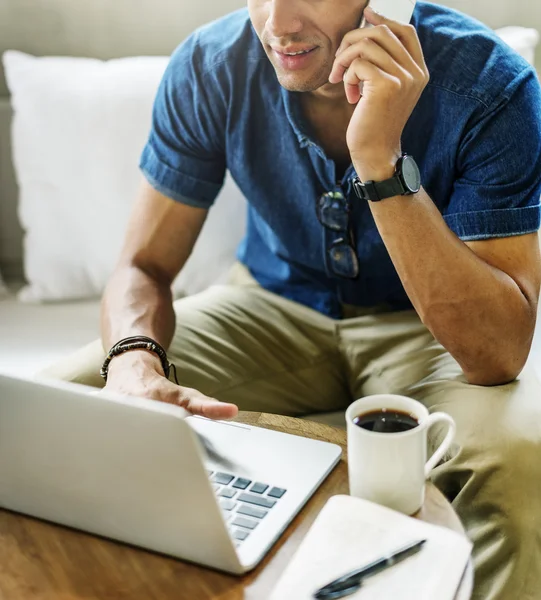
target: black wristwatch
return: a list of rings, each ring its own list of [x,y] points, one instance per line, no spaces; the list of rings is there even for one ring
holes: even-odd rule
[[[362,200],[379,201],[391,197],[403,195],[411,195],[419,192],[421,185],[421,177],[419,169],[413,157],[404,153],[397,161],[394,177],[381,182],[367,181],[362,183],[357,176],[353,181],[353,187],[358,197]]]

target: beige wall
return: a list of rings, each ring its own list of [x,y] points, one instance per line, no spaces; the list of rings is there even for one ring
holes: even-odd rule
[[[245,0],[0,0],[0,54],[7,49],[16,49],[34,54],[89,56],[103,59],[133,55],[168,55],[189,33],[202,24],[245,5]],[[3,78],[0,72],[0,96],[6,94]]]

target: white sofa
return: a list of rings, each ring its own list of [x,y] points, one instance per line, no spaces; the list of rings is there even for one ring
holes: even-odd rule
[[[73,55],[103,58],[146,54],[167,55],[197,25],[243,5],[243,0],[195,1],[163,0],[137,4],[142,9],[134,12],[131,0],[97,0],[93,3],[73,4],[66,0],[42,0],[35,2],[32,10],[27,10],[15,0],[9,0],[0,7],[0,51],[13,48],[39,55]],[[42,304],[20,303],[15,292],[21,287],[21,271],[22,234],[16,214],[17,190],[10,158],[9,133],[11,114],[9,100],[0,74],[0,266],[9,281],[9,293],[0,299],[0,371],[30,375],[97,337],[99,333],[99,300]],[[501,31],[502,36],[529,60],[533,60],[534,45],[515,29]],[[539,329],[530,359],[541,375],[541,333]],[[462,9],[459,0],[443,3]],[[504,24],[491,22],[492,27]],[[490,2],[486,9],[492,11]]]

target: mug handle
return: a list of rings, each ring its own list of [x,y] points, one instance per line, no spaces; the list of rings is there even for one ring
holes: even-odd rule
[[[444,422],[448,424],[448,430],[444,439],[438,448],[427,462],[425,466],[425,478],[428,478],[432,470],[440,461],[449,448],[454,438],[456,431],[456,424],[452,417],[445,413],[441,412],[430,414],[424,423],[428,431],[433,425],[439,422]]]

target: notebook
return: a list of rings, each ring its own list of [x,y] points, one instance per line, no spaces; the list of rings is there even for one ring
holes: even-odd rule
[[[390,598],[405,600],[454,600],[457,590],[471,554],[472,544],[467,538],[456,532],[415,519],[373,503],[352,496],[338,495],[329,499],[316,519],[270,596],[270,600],[311,600],[315,591],[335,579],[415,540],[424,539],[428,540],[420,552],[366,580],[358,591],[347,597],[352,600],[380,600]]]

